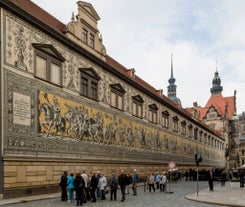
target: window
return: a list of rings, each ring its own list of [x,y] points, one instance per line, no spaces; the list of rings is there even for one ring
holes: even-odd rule
[[[193,134],[193,127],[194,126],[190,125],[188,127],[188,137],[192,138]]]
[[[90,33],[90,39],[89,44],[93,49],[94,47],[94,42],[95,36],[94,35]]]
[[[178,122],[179,120],[177,116],[175,116],[174,118],[173,116],[172,123],[172,130],[176,132],[178,132],[179,128],[178,130]]]
[[[198,129],[196,127],[194,130],[194,139],[197,140],[198,138]]]
[[[162,123],[163,127],[168,128],[169,128],[169,115],[168,111],[164,111],[163,113],[162,111]]]
[[[34,43],[33,46],[35,48],[34,53],[34,71],[35,77],[36,77],[54,84],[57,85],[62,86],[62,62],[65,60],[55,48],[51,45],[42,44],[38,44]]]
[[[199,141],[202,142],[203,142],[203,133],[202,129],[199,133]]]
[[[150,106],[149,104],[149,121],[155,124],[157,123],[157,114],[158,108],[155,104],[151,104]]]
[[[133,116],[135,116],[141,118],[143,117],[143,102],[144,102],[142,98],[140,97],[142,96],[136,95],[138,96],[134,96],[132,97],[133,101],[133,108],[132,112]]]
[[[82,68],[78,69],[80,70],[80,93],[81,95],[94,100],[97,101],[98,101],[98,82],[100,79],[100,78],[95,71],[91,68]]]
[[[88,31],[84,28],[83,27],[82,34],[82,41],[86,43],[87,45],[88,39]]]
[[[111,106],[120,110],[123,110],[123,98],[125,91],[120,84],[111,84]]]
[[[181,134],[186,135],[186,123],[187,122],[183,121],[181,123]]]

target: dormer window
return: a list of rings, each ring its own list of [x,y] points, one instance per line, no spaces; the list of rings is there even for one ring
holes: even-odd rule
[[[84,41],[87,45],[88,39],[88,32],[84,27],[82,33],[82,37],[83,43]]]
[[[89,43],[90,47],[94,48],[94,44],[95,36],[94,35],[90,33],[90,39]]]
[[[35,77],[39,78],[46,81],[59,86],[62,86],[62,62],[65,60],[61,55],[52,45],[42,44],[38,44],[34,43],[33,46],[35,48],[34,53],[34,71]]]

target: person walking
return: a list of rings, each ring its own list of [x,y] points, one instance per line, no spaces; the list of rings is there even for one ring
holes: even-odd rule
[[[221,186],[225,186],[225,183],[227,178],[227,174],[225,170],[226,169],[222,170],[221,177]]]
[[[118,182],[116,178],[114,173],[112,173],[112,175],[109,181],[110,189],[110,200],[113,201],[113,198],[115,202],[117,200],[117,196]]]
[[[121,202],[124,202],[125,200],[125,192],[126,186],[128,182],[128,180],[127,176],[124,172],[124,170],[121,170],[120,173],[118,180],[120,186],[121,192],[122,197]]]
[[[64,171],[63,175],[61,177],[59,185],[60,185],[61,189],[61,201],[67,201],[67,171]]]
[[[76,203],[78,207],[80,205],[81,207],[84,200],[84,196],[83,193],[85,186],[85,182],[80,173],[77,173],[76,175],[73,183],[76,194]]]
[[[240,188],[243,188],[244,187],[244,183],[245,171],[242,167],[239,171],[240,179]]]
[[[134,171],[132,182],[132,186],[133,194],[134,195],[136,196],[137,194],[137,184],[139,181],[139,177],[140,179],[138,172],[137,174],[137,170],[135,168]]]
[[[68,193],[68,202],[73,202],[74,200],[74,184],[73,186],[74,179],[74,175],[75,174],[71,173],[70,174],[67,181]]]
[[[210,191],[213,191],[213,184],[214,174],[212,166],[208,171],[207,175],[209,186]]]

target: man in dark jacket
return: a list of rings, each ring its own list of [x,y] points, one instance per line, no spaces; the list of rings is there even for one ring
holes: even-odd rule
[[[77,206],[80,206],[78,205],[82,206],[83,201],[84,203],[84,198],[85,182],[81,176],[81,174],[79,173],[77,173],[74,180],[73,184],[75,189],[76,194],[76,198]]]
[[[124,170],[121,170],[118,180],[121,190],[122,197],[121,201],[124,202],[125,200],[125,192],[126,186],[128,183],[128,178],[126,174],[125,175]]]
[[[95,173],[93,172],[91,177],[90,184],[90,193],[92,198],[92,202],[96,202],[96,199],[95,192],[97,188],[98,184],[98,180]]]
[[[63,175],[61,177],[59,185],[60,185],[61,189],[61,201],[67,201],[67,171],[64,171]]]
[[[112,173],[112,175],[109,181],[110,189],[110,200],[112,201],[114,197],[114,201],[118,200],[117,199],[117,194],[118,182],[116,178],[114,173]]]
[[[210,191],[214,191],[213,190],[214,185],[213,187],[214,174],[212,166],[208,171],[207,176],[209,185]]]

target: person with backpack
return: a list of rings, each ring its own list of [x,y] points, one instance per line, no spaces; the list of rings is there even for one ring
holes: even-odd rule
[[[78,207],[79,205],[82,206],[82,204],[84,201],[84,196],[85,182],[80,173],[77,173],[73,182],[74,187],[76,194],[76,202]]]
[[[110,191],[110,200],[113,201],[113,197],[115,202],[117,200],[117,196],[118,182],[116,178],[114,173],[112,173],[112,175],[109,181]]]
[[[134,169],[134,172],[132,180],[132,185],[133,195],[137,196],[135,195],[137,195],[137,184],[139,181],[139,174],[138,174],[136,169]]]

